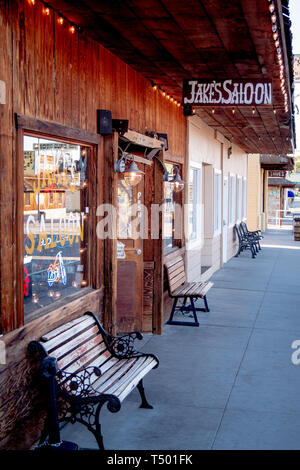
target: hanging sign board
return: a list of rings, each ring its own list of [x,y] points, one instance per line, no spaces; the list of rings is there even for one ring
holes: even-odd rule
[[[188,79],[183,81],[183,104],[197,107],[214,106],[247,106],[272,105],[272,82],[263,80],[241,80],[237,79],[217,80]]]
[[[300,54],[295,54],[294,57],[294,81],[298,83],[300,82]]]
[[[271,177],[285,177],[286,175],[286,171],[284,170],[269,170],[268,176]]]

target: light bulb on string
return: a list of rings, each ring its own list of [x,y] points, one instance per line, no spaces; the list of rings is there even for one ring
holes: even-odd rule
[[[269,10],[272,14],[274,12],[275,8],[274,4],[272,1],[269,6]]]

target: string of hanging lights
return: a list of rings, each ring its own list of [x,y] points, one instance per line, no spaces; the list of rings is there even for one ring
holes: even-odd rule
[[[57,20],[58,24],[62,26],[66,23],[69,23],[69,30],[71,34],[74,34],[75,32],[80,30],[80,27],[71,22],[66,18],[58,11],[51,7],[46,3],[44,2],[40,2],[43,6],[43,12],[46,16],[50,16],[50,12],[51,10],[56,13],[58,17]],[[155,83],[151,82],[153,90],[159,92],[160,94],[179,108],[183,105],[182,104],[179,100],[177,100],[163,89]],[[31,5],[35,6],[37,2],[35,1],[37,0],[28,0]]]
[[[283,59],[282,48],[280,44],[279,32],[277,22],[277,17],[274,0],[268,0],[269,5],[269,9],[271,17],[272,29],[274,43],[276,51],[279,68],[280,81],[281,91],[284,98],[285,112],[288,112],[289,108],[288,103],[288,96],[285,76],[284,75],[284,63]],[[274,112],[276,115],[276,111],[274,108]]]
[[[182,103],[178,100],[177,100],[172,96],[166,92],[166,91],[156,84],[152,82],[152,87],[154,91],[158,92],[164,97],[171,102],[175,104],[178,108],[182,106]]]
[[[42,11],[44,15],[49,16],[50,16],[50,12],[52,11],[56,13],[58,17],[57,20],[58,24],[62,26],[66,23],[70,24],[69,25],[69,30],[71,34],[73,34],[80,29],[79,26],[77,26],[66,18],[58,11],[48,5],[47,3],[40,1],[40,2],[43,6],[43,7]],[[31,5],[34,6],[37,4],[36,0],[28,0]]]

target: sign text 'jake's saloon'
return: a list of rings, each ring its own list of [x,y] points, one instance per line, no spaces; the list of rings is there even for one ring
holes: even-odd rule
[[[222,106],[243,105],[247,106],[268,105],[272,105],[272,83],[268,81],[238,80],[227,79],[222,81],[212,80],[211,81],[205,80],[191,79],[193,80],[184,80],[183,85],[183,102],[185,105],[206,106]]]

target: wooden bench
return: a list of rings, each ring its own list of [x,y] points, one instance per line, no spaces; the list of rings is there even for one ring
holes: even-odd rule
[[[100,449],[104,449],[100,423],[100,410],[106,402],[110,412],[118,412],[122,402],[136,386],[139,391],[142,402],[140,408],[153,408],[146,400],[143,385],[143,377],[152,369],[158,367],[159,361],[155,355],[142,353],[135,350],[133,341],[143,337],[139,331],[115,337],[111,336],[105,331],[96,317],[90,312],[86,312],[84,315],[57,328],[42,336],[39,341],[33,341],[28,345],[29,353],[41,360],[40,371],[48,386],[48,412],[41,438],[40,445],[60,445],[59,422],[64,421],[74,423],[79,422],[86,426],[94,435]],[[63,404],[63,416],[57,410],[57,403]]]
[[[251,251],[252,257],[254,259],[258,251],[257,245],[257,241],[251,238],[247,237],[245,237],[238,225],[235,225],[234,228],[238,237],[239,245],[237,253],[236,253],[235,257],[239,256],[241,252],[248,249]]]
[[[254,231],[249,231],[246,223],[242,221],[240,224],[240,227],[241,231],[245,237],[246,238],[248,238],[254,241],[256,246],[256,252],[261,251],[260,240],[264,238],[260,230]]]
[[[168,291],[171,298],[174,298],[171,314],[167,324],[180,325],[199,326],[197,315],[197,311],[202,311],[209,312],[209,310],[206,295],[209,290],[214,284],[211,282],[194,282],[190,283],[186,282],[186,277],[183,257],[177,257],[165,265],[168,281]],[[186,321],[177,321],[173,320],[174,315],[176,310],[180,310],[183,315],[193,312],[194,322]],[[196,300],[201,297],[204,301],[205,308],[195,307],[194,300]],[[183,300],[183,305],[177,307],[177,302],[181,297]],[[190,301],[190,305],[185,305],[188,298]]]

